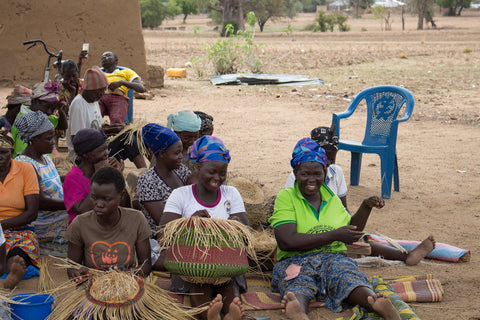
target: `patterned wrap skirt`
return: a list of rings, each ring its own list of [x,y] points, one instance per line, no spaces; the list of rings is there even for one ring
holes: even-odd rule
[[[278,292],[283,296],[288,292],[292,292],[295,294],[301,294],[311,299],[316,298],[325,302],[328,308],[335,312],[341,312],[343,302],[355,288],[362,286],[368,287],[373,290],[366,276],[358,267],[356,262],[342,253],[314,252],[306,254],[293,256],[277,262],[274,267],[271,288],[272,292]],[[284,280],[286,276],[286,269],[293,264],[301,266],[300,273],[294,278],[290,280]]]
[[[4,233],[6,241],[6,250],[7,254],[12,249],[16,247],[24,251],[29,257],[33,265],[38,268],[39,266],[39,243],[33,226],[26,226],[28,227],[11,229],[4,230]]]

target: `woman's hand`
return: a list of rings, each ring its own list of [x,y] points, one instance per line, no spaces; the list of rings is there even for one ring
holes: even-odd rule
[[[192,216],[194,216],[206,218],[210,218],[210,216],[207,210],[203,209],[201,210],[199,210],[195,212]]]
[[[377,196],[373,196],[364,200],[364,203],[370,208],[374,208],[374,207],[379,209],[384,207],[385,203],[383,199]]]
[[[68,274],[71,279],[76,283],[80,283],[86,280],[88,277],[90,273],[89,269],[85,267],[82,267],[78,269],[68,269]]]
[[[240,222],[242,222],[239,217],[234,215],[230,215],[228,219],[228,220],[232,220]]]
[[[352,225],[348,225],[350,226],[344,226],[337,229],[333,231],[335,233],[333,241],[340,241],[346,244],[350,244],[359,240],[364,234],[365,233],[361,231],[357,231],[357,227]]]
[[[122,159],[120,162],[113,157],[111,157],[107,159],[106,166],[112,167],[118,169],[116,170],[123,171],[124,169],[124,163]]]

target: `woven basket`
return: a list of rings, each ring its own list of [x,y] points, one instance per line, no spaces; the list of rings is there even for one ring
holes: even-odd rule
[[[228,240],[230,236],[225,232],[220,236],[213,234],[209,228],[203,228],[201,239],[194,235],[193,225],[189,223],[183,228],[176,231],[181,234],[177,238],[176,242],[169,247],[165,261],[165,266],[171,273],[179,275],[185,280],[189,282],[201,284],[219,284],[227,282],[233,277],[246,273],[249,267],[247,255],[245,247],[236,246]],[[213,224],[215,219],[209,219]],[[198,227],[195,232],[199,232]]]

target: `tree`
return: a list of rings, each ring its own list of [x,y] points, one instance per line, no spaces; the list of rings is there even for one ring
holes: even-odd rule
[[[180,13],[180,9],[176,4],[175,0],[169,0],[168,2],[164,2],[160,0],[140,0],[141,19],[142,23],[142,27],[154,28],[159,26],[166,18],[173,18]]]
[[[433,22],[433,0],[413,0],[410,4],[414,10],[418,15],[417,26],[417,30],[423,30],[423,22],[425,18],[429,18],[429,22]]]
[[[184,15],[183,20],[184,25],[186,23],[186,19],[189,14],[198,14],[199,10],[199,6],[195,0],[177,0],[178,5],[181,9],[181,13]]]
[[[463,9],[465,8],[469,8],[471,4],[472,0],[436,0],[436,2],[440,7],[444,8],[448,8],[449,10],[447,15],[450,16],[460,16]]]
[[[225,26],[229,24],[233,25],[235,30],[234,34],[237,29],[244,30],[245,28],[243,12],[243,0],[203,0],[207,2],[204,4],[207,9],[217,12],[220,17],[218,22],[222,25],[221,33],[223,34]],[[215,17],[216,13],[211,16]]]
[[[274,21],[276,18],[281,17],[286,15],[284,6],[283,5],[283,0],[252,0],[245,3],[244,7],[245,11],[254,12],[261,33],[262,32],[267,21],[270,20]]]

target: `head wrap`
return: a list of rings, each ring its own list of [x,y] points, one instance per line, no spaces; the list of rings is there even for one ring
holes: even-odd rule
[[[48,81],[50,82],[40,82],[34,85],[33,88],[32,92],[33,92],[31,99],[36,99],[40,100],[54,103],[58,102],[58,94],[61,90],[61,86],[60,83],[52,81]]]
[[[12,91],[11,95],[7,96],[7,100],[8,104],[19,104],[30,105],[32,93],[32,90],[29,89],[23,86],[18,85],[20,86],[15,86],[14,90]]]
[[[3,131],[1,132],[0,133],[0,148],[6,148],[13,149],[14,147],[14,141],[11,137],[6,134],[10,133],[7,131]]]
[[[93,66],[93,67],[89,69],[85,72],[84,79],[83,90],[97,90],[99,89],[106,88],[109,84],[108,80],[104,72],[102,72],[98,66]]]
[[[33,111],[27,113],[20,116],[15,120],[14,125],[17,128],[18,134],[22,140],[26,143],[30,143],[32,138],[55,128],[46,114],[40,111]]]
[[[166,150],[180,139],[173,131],[167,128],[160,125],[153,123],[145,125],[142,129],[142,136],[143,140],[147,146],[153,153],[156,156],[162,151]]]
[[[222,141],[218,138],[213,136],[205,135],[200,138],[194,142],[191,148],[189,155],[189,159],[195,162],[199,163],[209,161],[221,161],[229,163],[231,158],[229,154],[229,150],[225,146]]]
[[[167,118],[167,127],[177,132],[181,132],[185,131],[192,132],[196,132],[200,130],[201,125],[202,121],[201,121],[200,117],[193,112],[189,110],[179,111],[176,115],[174,114],[169,114]]]
[[[212,116],[200,111],[194,111],[195,114],[199,116],[201,120],[201,124],[200,131],[202,131],[213,128],[213,118]]]
[[[107,139],[106,135],[103,131],[89,128],[85,128],[87,129],[82,129],[74,136],[73,143],[75,154],[78,156],[82,156],[82,155],[91,151],[106,143]]]
[[[324,150],[315,142],[309,138],[304,138],[299,140],[296,145],[293,151],[292,156],[291,164],[292,168],[295,168],[302,163],[310,161],[321,163],[325,168],[327,164],[327,158]]]
[[[336,126],[334,125],[333,124],[331,128],[325,127],[318,127],[312,130],[311,133],[311,138],[320,145],[323,149],[328,150],[338,150],[338,137],[335,130]]]

